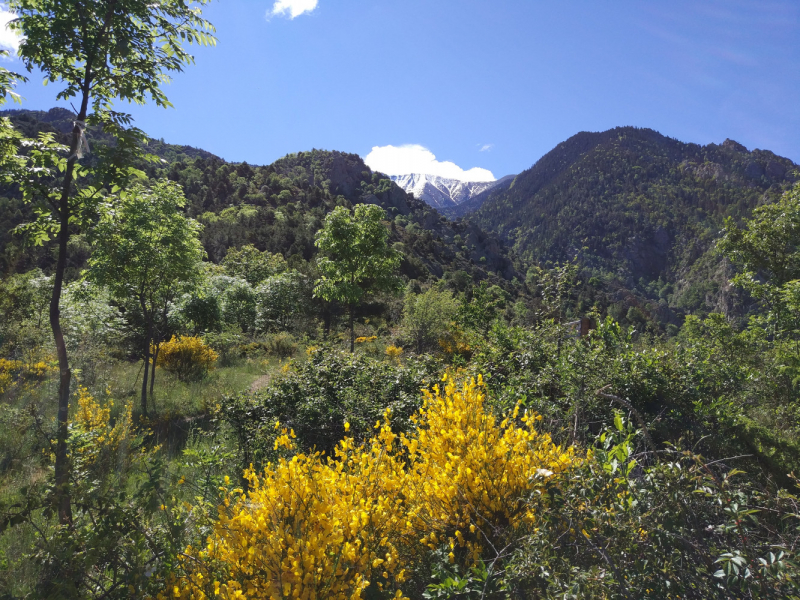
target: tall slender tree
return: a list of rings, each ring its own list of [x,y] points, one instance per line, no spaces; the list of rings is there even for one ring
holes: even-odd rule
[[[396,273],[400,263],[400,254],[388,244],[389,231],[382,221],[386,214],[378,205],[362,204],[355,207],[352,212],[346,208],[339,206],[327,215],[323,228],[317,233],[315,243],[322,255],[318,260],[318,266],[321,276],[316,282],[314,295],[328,301],[340,302],[348,306],[350,336],[350,352],[354,351],[355,336],[354,331],[354,308],[368,293],[378,291],[399,291],[401,282]]]
[[[42,203],[38,221],[29,228],[39,243],[51,235],[56,235],[58,251],[50,310],[50,321],[59,361],[58,424],[55,472],[55,499],[60,522],[68,525],[72,521],[67,450],[68,418],[71,372],[60,319],[60,303],[66,266],[70,227],[79,223],[88,206],[102,196],[104,188],[113,191],[131,175],[131,162],[141,152],[142,132],[130,127],[131,116],[111,109],[117,99],[143,104],[149,100],[167,108],[170,104],[161,87],[169,78],[169,73],[180,71],[195,60],[184,46],[188,44],[214,45],[213,26],[201,16],[201,7],[209,0],[10,0],[9,9],[18,16],[10,26],[23,35],[18,53],[29,72],[36,68],[44,73],[46,82],[64,84],[56,97],[60,100],[77,99],[78,105],[67,158],[45,160],[41,157],[56,150],[52,145],[44,147],[38,158],[58,169],[60,181],[56,186],[29,185],[25,187],[25,197]],[[88,150],[85,132],[87,123],[101,127],[118,139],[115,148],[106,154],[86,186],[76,185],[76,180],[87,173],[77,163]]]
[[[89,263],[88,278],[107,287],[119,302],[134,302],[142,320],[142,354],[144,371],[141,392],[142,414],[146,416],[148,411],[147,398],[148,371],[152,357],[152,367],[155,371],[156,356],[151,352],[151,347],[161,341],[156,332],[156,321],[181,290],[195,286],[201,275],[201,263],[204,252],[198,236],[202,225],[180,213],[186,202],[181,188],[176,182],[160,181],[151,190],[138,185],[121,192],[119,198],[105,202],[101,207],[100,221],[92,232],[94,250]]]

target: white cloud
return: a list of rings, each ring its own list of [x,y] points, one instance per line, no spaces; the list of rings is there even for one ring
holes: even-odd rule
[[[277,0],[270,11],[268,11],[267,16],[269,18],[273,16],[288,16],[291,20],[305,13],[313,11],[317,6],[319,0]]]
[[[413,144],[398,146],[375,146],[364,160],[371,169],[389,175],[401,175],[414,173],[434,175],[457,180],[473,182],[495,181],[495,177],[490,170],[477,167],[465,170],[450,161],[438,161],[431,151],[420,145]]]
[[[0,49],[4,49],[16,53],[19,45],[20,39],[19,35],[15,32],[11,31],[7,26],[9,22],[17,16],[13,13],[8,11],[5,6],[0,5]]]
[[[488,143],[490,144],[484,144],[480,147],[479,151],[482,152],[490,151],[493,149],[494,145],[493,143]]]

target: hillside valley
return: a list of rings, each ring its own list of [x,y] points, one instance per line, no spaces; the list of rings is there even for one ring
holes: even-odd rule
[[[491,281],[535,307],[540,275],[537,270],[573,262],[581,269],[568,303],[570,316],[584,314],[593,309],[641,329],[663,332],[668,325],[679,326],[686,314],[717,310],[737,319],[746,316],[750,301],[727,283],[732,274],[730,266],[712,251],[725,217],[746,218],[756,206],[774,201],[795,181],[797,165],[766,150],[749,151],[732,140],[706,146],[683,143],[650,130],[625,127],[598,133],[580,133],[560,144],[524,172],[487,183],[472,184],[433,176],[412,175],[392,178],[371,171],[357,155],[317,150],[292,154],[267,166],[229,163],[205,151],[151,139],[147,149],[162,159],[161,164],[141,164],[149,178],[165,177],[182,184],[189,201],[187,212],[204,224],[202,240],[210,261],[221,262],[229,248],[252,244],[261,250],[280,253],[298,265],[315,256],[314,236],[326,214],[337,204],[377,203],[390,217],[392,243],[404,253],[402,273],[411,280],[445,277],[453,289],[464,289],[465,281]],[[27,249],[9,230],[26,219],[26,208],[10,195],[0,200],[8,209],[3,211],[0,239],[0,264],[6,273],[47,265],[51,259],[46,249]],[[21,131],[30,136],[46,130],[66,135],[72,124],[70,111],[55,108],[50,111],[6,111]],[[78,247],[70,267],[77,272],[88,255]],[[90,128],[87,134],[92,145],[108,143],[102,133]]]
[[[0,109],[0,149],[0,600],[639,600],[800,600],[800,170],[796,110],[800,13],[784,3],[582,4],[578,12],[540,3],[353,3],[327,0],[92,2],[10,0],[0,7]],[[664,132],[629,126],[579,132],[629,122],[657,125]]]
[[[408,194],[385,176],[371,171],[357,155],[316,150],[291,154],[265,167],[229,163],[205,151],[185,146],[177,146],[151,139],[146,149],[162,159],[160,164],[147,163],[140,166],[150,178],[164,177],[182,184],[188,201],[187,213],[204,224],[202,240],[210,261],[220,262],[229,248],[252,244],[260,250],[281,253],[290,261],[306,262],[315,255],[314,237],[327,213],[337,205],[350,206],[361,203],[377,204],[386,210],[391,224],[391,240],[403,253],[402,273],[412,279],[447,276],[477,281],[488,279],[510,289],[516,273],[513,255],[504,244],[472,223],[449,221],[426,203]],[[46,267],[52,259],[46,248],[38,250],[24,247],[21,239],[10,230],[30,217],[30,211],[10,189],[0,201],[3,210],[0,219],[0,269],[7,273],[25,270],[35,265]],[[48,111],[7,111],[15,125],[27,136],[49,131],[63,135],[72,128],[72,114],[62,108]],[[108,143],[102,133],[89,127],[87,136],[92,146]],[[77,249],[72,269],[79,269],[86,256]]]

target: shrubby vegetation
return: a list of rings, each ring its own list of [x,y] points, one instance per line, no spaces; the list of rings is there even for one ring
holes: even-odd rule
[[[379,297],[383,309],[357,318],[355,352],[349,352],[349,322],[325,331],[325,306],[315,303],[306,275],[287,266],[254,284],[229,272],[229,264],[204,266],[201,284],[170,304],[167,321],[175,336],[160,349],[161,387],[212,384],[222,373],[252,365],[252,377],[202,402],[187,440],[173,424],[184,417],[153,412],[147,425],[131,403],[112,403],[113,369],[136,356],[135,317],[110,295],[95,294],[85,305],[75,283],[76,327],[91,333],[91,315],[100,315],[118,333],[97,339],[107,374],[77,390],[69,437],[75,521],[67,530],[55,524],[48,508],[48,456],[46,388],[53,373],[44,336],[41,365],[27,363],[17,344],[43,326],[34,302],[2,330],[9,358],[2,363],[4,420],[21,433],[3,439],[9,463],[4,490],[3,581],[12,597],[31,592],[57,597],[251,597],[564,598],[790,598],[798,595],[796,552],[800,514],[796,492],[798,421],[793,333],[781,304],[770,301],[741,329],[720,315],[688,318],[675,338],[646,337],[606,316],[592,313],[593,329],[581,337],[567,318],[572,282],[569,269],[542,271],[535,312],[524,317],[501,289],[484,284],[456,295],[439,284],[408,283],[404,299]],[[302,283],[289,291],[306,300],[280,308],[292,318],[264,320],[271,308],[266,284],[281,278]],[[16,297],[35,298],[46,277],[34,273],[10,277],[2,283]],[[744,272],[740,280],[779,288],[773,298],[792,299],[765,263]],[[743,247],[749,231],[730,225],[719,251]],[[800,188],[782,198],[784,214],[800,202]],[[771,234],[758,212],[753,223],[767,239]],[[215,371],[205,372],[217,353],[228,357]],[[91,526],[103,514],[103,528]]]
[[[15,208],[4,223],[46,248],[26,251],[2,230],[4,274],[0,284],[0,589],[3,598],[659,598],[800,598],[798,347],[800,191],[776,159],[760,172],[742,164],[744,151],[731,144],[707,151],[737,177],[744,171],[767,203],[753,211],[755,191],[741,193],[722,209],[729,186],[710,185],[704,211],[747,219],[726,222],[707,264],[724,261],[744,302],[725,314],[696,298],[657,322],[637,298],[611,302],[598,291],[615,268],[632,277],[640,267],[626,255],[620,225],[631,214],[655,216],[664,204],[650,206],[635,194],[639,179],[609,181],[606,199],[626,194],[625,210],[606,211],[603,233],[584,226],[591,252],[569,262],[574,245],[549,221],[517,238],[519,251],[530,252],[533,234],[554,243],[554,264],[522,262],[474,224],[447,222],[349,154],[315,151],[289,156],[268,167],[228,164],[200,151],[148,141],[108,106],[115,97],[166,101],[158,87],[116,88],[114,80],[100,86],[92,129],[69,123],[66,141],[54,128],[20,151],[19,138],[48,128],[25,114],[0,122],[3,176],[12,184],[29,168],[21,190],[10,185],[2,205]],[[150,56],[149,73],[173,70],[188,60],[177,38],[207,40],[208,25],[193,11],[183,31],[163,23],[171,51]],[[627,153],[644,148],[641,132],[622,132],[610,157],[594,152],[591,178],[583,169],[553,210]],[[47,67],[87,104],[90,97],[33,45],[44,35],[34,5],[15,4],[26,12],[27,61]],[[648,164],[678,185],[696,183],[709,167],[693,162],[672,168],[678,145],[670,143]],[[676,281],[649,278],[627,287],[676,304]],[[702,251],[712,246],[711,220],[691,220]],[[541,164],[575,163],[575,139]],[[503,192],[512,204],[537,183],[524,177]],[[55,205],[74,213],[54,229],[48,216]],[[64,32],[73,12],[55,2],[56,24]],[[110,51],[114,70],[127,68],[118,43]],[[76,157],[87,133],[98,156]],[[170,3],[132,7],[147,12],[186,8]],[[636,223],[634,235],[657,234],[650,223]],[[675,205],[676,218],[693,213],[689,201]],[[1,96],[14,78],[0,68]],[[149,160],[147,148],[170,158],[166,164]],[[45,238],[57,235],[56,262]],[[53,187],[64,169],[71,184]]]
[[[298,597],[579,597],[786,598],[796,594],[798,432],[795,306],[793,263],[798,250],[791,218],[800,203],[800,189],[786,193],[776,207],[759,209],[747,229],[730,222],[718,247],[741,271],[733,281],[753,298],[753,317],[745,324],[718,314],[691,316],[668,338],[642,333],[602,312],[590,312],[593,330],[579,337],[580,274],[576,265],[531,268],[529,282],[508,286],[498,279],[476,282],[461,269],[407,279],[403,297],[395,296],[396,254],[408,249],[388,245],[395,222],[373,204],[370,228],[387,244],[380,268],[357,281],[318,262],[248,246],[233,247],[217,262],[201,262],[200,229],[181,213],[180,190],[175,183],[155,182],[127,193],[118,210],[157,208],[160,197],[172,198],[171,210],[148,212],[146,227],[125,231],[125,218],[99,222],[87,231],[88,269],[65,284],[61,300],[65,345],[73,358],[75,379],[67,437],[72,522],[61,526],[53,509],[54,353],[46,318],[52,278],[39,269],[4,277],[1,380],[3,407],[0,581],[10,597],[197,597],[298,593]],[[185,249],[185,271],[136,273],[132,268],[158,264],[166,241],[136,243],[148,231],[171,231],[169,245]],[[376,294],[314,296],[315,285],[338,278]],[[136,302],[135,291],[153,290],[153,304]],[[131,400],[139,394],[147,397],[147,417]],[[114,258],[128,247],[138,259]],[[328,251],[331,265],[344,250]],[[339,209],[345,221],[358,213]]]
[[[564,452],[534,430],[535,417],[522,416],[519,427],[484,411],[481,380],[460,384],[449,382],[425,392],[425,401],[412,434],[396,436],[391,427],[391,408],[375,426],[379,431],[366,444],[358,445],[347,434],[349,422],[344,423],[345,437],[338,443],[331,458],[325,459],[319,452],[295,455],[267,465],[263,472],[245,471],[249,490],[234,489],[224,502],[231,512],[223,511],[206,546],[197,552],[189,548],[184,574],[166,594],[189,598],[216,595],[234,597],[237,591],[256,597],[358,598],[366,589],[401,599],[405,582],[414,589],[414,571],[421,557],[449,541],[449,563],[467,565],[479,560],[485,547],[499,545],[522,523],[537,520],[525,500],[571,467],[575,461],[571,448]],[[284,428],[275,441],[275,449],[294,450],[294,432]]]
[[[162,344],[159,350],[159,354],[164,369],[177,375],[181,381],[202,380],[214,366],[218,358],[218,354],[197,337],[187,336],[173,336],[169,341]]]

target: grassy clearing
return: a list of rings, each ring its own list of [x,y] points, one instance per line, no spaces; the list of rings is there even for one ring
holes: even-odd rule
[[[224,396],[232,395],[249,388],[257,381],[270,377],[281,368],[281,359],[259,357],[239,360],[216,369],[201,381],[185,383],[162,369],[157,370],[154,396],[150,404],[150,426],[154,434],[154,443],[162,444],[169,456],[175,456],[183,447],[191,431],[207,424],[209,412]],[[46,440],[54,435],[56,409],[54,400],[57,387],[57,377],[54,371],[40,381],[30,382],[0,398],[0,500],[7,504],[19,501],[20,490],[42,479],[43,466],[42,453],[47,453]],[[135,422],[140,417],[141,364],[126,362],[114,362],[98,365],[91,383],[79,377],[76,385],[85,385],[96,398],[113,400],[112,418],[116,418],[127,403],[133,403]]]
[[[214,475],[204,463],[202,456],[218,455],[223,450],[219,434],[212,437],[207,432],[213,429],[209,413],[222,398],[248,389],[257,381],[270,380],[286,361],[276,358],[255,357],[237,360],[214,370],[201,381],[185,383],[162,369],[157,370],[154,397],[151,401],[149,427],[153,434],[147,444],[159,444],[169,463],[170,472],[185,471],[189,480],[202,480]],[[26,382],[0,398],[0,505],[7,507],[23,506],[27,491],[45,482],[49,468],[47,439],[54,436],[56,410],[54,400],[57,388],[57,373],[53,371],[36,382]],[[53,522],[43,509],[36,509],[30,522],[0,532],[0,598],[33,597],[40,567],[29,556],[37,538],[33,526],[48,528]],[[76,385],[85,385],[98,400],[113,400],[112,418],[117,418],[127,403],[133,403],[135,421],[139,421],[141,380],[141,364],[128,362],[109,362],[96,365],[89,378],[78,375]],[[182,452],[186,448],[191,449],[194,460],[187,463]],[[231,454],[231,469],[237,464]]]
[[[279,363],[277,359],[262,359],[255,358],[239,360],[228,366],[219,367],[211,372],[206,378],[195,382],[182,382],[175,376],[160,368],[157,369],[153,397],[149,402],[151,416],[157,419],[176,417],[193,417],[206,413],[208,409],[216,404],[220,397],[247,389],[257,379],[274,371]],[[134,414],[138,415],[141,389],[141,364],[118,363],[112,371],[108,388],[112,397],[116,399],[134,403]]]

